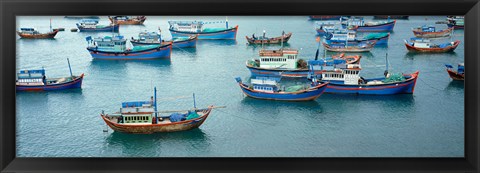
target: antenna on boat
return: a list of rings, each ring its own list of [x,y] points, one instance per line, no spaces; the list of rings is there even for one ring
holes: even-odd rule
[[[263,39],[265,39],[265,34],[266,32],[264,28],[263,33],[263,37],[261,41],[262,43],[262,49],[264,49],[264,43]]]
[[[67,59],[68,65],[70,72],[72,79],[73,77],[73,76],[70,64],[69,59],[68,57]]]
[[[154,100],[153,105],[154,103],[155,118],[155,124],[159,123],[158,122],[158,118],[157,103],[157,91],[155,86],[154,88]]]
[[[283,42],[285,33],[286,32],[282,31],[281,42],[281,47],[283,50]]]
[[[194,109],[196,109],[196,104],[195,93],[193,93],[193,97]]]

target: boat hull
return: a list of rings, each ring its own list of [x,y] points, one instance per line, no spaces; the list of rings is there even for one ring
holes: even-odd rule
[[[292,34],[293,33],[287,33],[285,36],[281,36],[273,38],[271,38],[267,40],[260,40],[251,38],[247,36],[246,37],[248,43],[251,44],[281,44],[283,40],[283,43],[287,43],[290,38]],[[283,37],[283,39],[281,38]]]
[[[238,25],[233,28],[226,29],[221,31],[213,32],[185,32],[177,31],[170,29],[170,33],[171,33],[173,38],[182,37],[187,37],[193,35],[197,35],[198,39],[236,39],[237,29],[238,31]]]
[[[287,101],[309,101],[317,99],[322,93],[326,90],[328,83],[324,83],[317,86],[307,91],[294,92],[276,93],[270,93],[255,91],[250,89],[244,84],[240,82],[238,83],[243,92],[246,96],[258,99],[272,100]]]
[[[132,60],[151,59],[166,58],[170,58],[172,46],[172,44],[168,44],[157,48],[134,52],[123,52],[119,53],[105,52],[97,51],[96,52],[94,48],[87,48],[91,55],[94,59],[115,60]]]
[[[464,29],[464,25],[458,25],[452,24],[448,24],[446,25],[450,28],[457,29]]]
[[[53,30],[55,31],[43,34],[25,34],[17,31],[17,33],[21,38],[30,39],[49,39],[54,38],[59,31],[60,30]]]
[[[111,25],[101,28],[85,28],[77,24],[77,28],[78,28],[80,32],[118,32],[119,30],[119,25]]]
[[[455,71],[448,69],[447,70],[447,71],[451,79],[452,78],[454,80],[463,80],[465,79],[465,75],[464,74],[460,74]]]
[[[450,36],[452,32],[453,28],[449,28],[439,32],[425,32],[413,30],[412,32],[414,33],[415,37],[426,38],[431,38],[446,37]]]
[[[332,93],[351,94],[374,95],[381,95],[404,94],[413,94],[419,72],[412,73],[410,78],[405,81],[387,84],[369,85],[361,84],[363,85],[349,85],[334,83],[332,82],[327,86],[326,93]]]
[[[409,51],[418,52],[438,53],[451,52],[455,50],[456,48],[460,43],[458,40],[454,42],[453,46],[448,46],[444,48],[419,48],[415,47],[408,43],[404,43],[406,47]]]
[[[202,116],[198,118],[189,120],[182,121],[165,124],[160,124],[162,123],[157,124],[137,125],[133,125],[121,124],[113,122],[106,118],[105,119],[105,115],[100,115],[104,121],[109,127],[115,131],[126,133],[141,134],[147,134],[167,132],[173,132],[190,130],[196,128],[197,128],[204,123],[204,122],[208,117],[211,112],[212,107],[207,109],[208,112]]]
[[[393,31],[396,21],[395,19],[394,21],[378,25],[366,26],[359,26],[351,28],[348,29],[355,30],[358,32],[388,32]]]
[[[40,85],[31,86],[21,85],[16,85],[16,91],[48,91],[61,90],[77,88],[81,88],[82,83],[84,74],[81,74],[81,75],[74,78],[74,80],[67,82],[58,84]]]

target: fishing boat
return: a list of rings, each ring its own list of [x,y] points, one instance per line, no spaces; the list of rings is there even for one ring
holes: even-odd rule
[[[169,30],[173,38],[182,37],[188,37],[192,35],[197,35],[199,39],[236,39],[236,34],[238,29],[238,25],[234,27],[228,27],[228,20],[224,21],[226,22],[220,21],[215,22],[193,21],[170,21],[168,22],[170,26]],[[226,23],[226,28],[208,28],[204,25],[210,24],[214,24],[217,23]]]
[[[391,21],[389,20],[385,21],[371,22],[365,22],[363,18],[364,17],[352,17],[354,18],[350,18],[346,21],[342,22],[342,26],[350,30],[354,30],[358,32],[388,32],[393,31],[396,21],[396,20]]]
[[[196,47],[197,38],[199,38],[195,35],[193,35],[186,37],[179,37],[175,38],[171,41],[167,41],[163,40],[160,33],[152,32],[145,32],[147,31],[139,33],[139,34],[137,39],[133,38],[129,41],[135,46],[150,45],[162,45],[171,43],[173,44],[173,48],[183,48]]]
[[[293,77],[307,77],[309,73],[308,62],[302,59],[298,59],[298,50],[294,49],[282,49],[276,50],[260,50],[259,54],[259,58],[248,60],[246,62],[246,66],[250,71],[252,76],[270,76]],[[359,63],[361,56],[357,55],[351,56],[345,56],[345,54],[339,54],[341,55],[333,56],[328,58],[324,58],[324,61],[329,63]],[[322,70],[314,70],[313,73],[317,74],[321,74]]]
[[[374,16],[374,19],[409,19],[409,16]]]
[[[360,76],[361,67],[360,64],[336,64],[333,66],[324,66],[322,61],[313,61],[309,62],[310,68],[319,68],[324,71],[318,78],[321,82],[330,82],[325,92],[328,93],[335,93],[358,94],[378,95],[401,94],[410,94],[414,92],[414,89],[419,72],[417,71],[411,74],[398,74],[390,73],[386,69],[384,76],[376,78],[366,79]]]
[[[447,25],[449,28],[458,29],[464,29],[464,16],[450,16],[448,17],[447,18]]]
[[[49,39],[54,38],[59,31],[59,30],[52,29],[51,20],[50,18],[50,31],[46,33],[41,33],[34,28],[20,28],[20,31],[17,31],[17,33],[21,38],[34,39]]]
[[[132,46],[134,48],[127,48],[127,40],[122,37],[124,36],[117,36],[109,37],[111,36],[99,37],[94,39],[90,36],[86,37],[88,45],[87,49],[91,55],[94,59],[117,60],[130,60],[149,59],[166,58],[170,58],[172,46],[172,44],[170,43],[159,45]]]
[[[45,33],[41,33],[36,30],[34,29],[36,28],[20,28],[20,31],[17,31],[17,33],[21,38],[34,39],[45,39],[54,38],[59,31],[60,30],[54,30],[50,32]]]
[[[338,52],[367,52],[371,51],[374,47],[376,43],[376,41],[366,41],[368,42],[364,42],[357,44],[351,45],[343,43],[333,44],[328,44],[325,42],[322,43],[325,49],[329,51]]]
[[[436,53],[451,52],[455,50],[456,48],[460,43],[460,41],[458,40],[451,42],[441,44],[437,44],[433,43],[428,39],[418,38],[411,38],[411,40],[409,41],[405,40],[404,39],[406,48],[410,51],[419,52],[432,52]]]
[[[435,30],[437,29],[433,26],[427,26],[425,25],[420,27],[414,28],[412,30],[415,36],[415,37],[426,38],[431,38],[446,37],[450,36],[452,34],[453,28],[449,28],[442,30]]]
[[[137,134],[148,134],[166,132],[173,132],[190,130],[198,127],[203,124],[210,114],[214,107],[210,106],[206,108],[198,109],[194,106],[194,108],[190,110],[168,111],[157,111],[156,86],[155,89],[155,94],[152,96],[150,101],[144,101],[122,102],[122,106],[119,111],[111,114],[105,114],[103,110],[100,115],[106,124],[112,129],[117,132]]]
[[[108,16],[109,20],[113,23],[120,25],[142,25],[146,19],[146,17],[144,16],[137,16],[133,17],[127,16],[114,16],[112,17]]]
[[[338,20],[343,16],[332,16],[316,15],[312,15],[314,16],[309,16],[309,19],[312,20]]]
[[[246,96],[258,99],[274,100],[287,101],[309,101],[317,99],[325,90],[327,88],[328,82],[320,83],[313,79],[312,78],[312,82],[304,85],[285,86],[281,86],[278,84],[276,79],[267,78],[263,78],[251,79],[250,84],[243,83],[240,77],[237,77],[236,80],[242,91]]]
[[[263,36],[255,37],[255,34],[252,34],[252,37],[245,36],[249,44],[274,44],[287,43],[290,38],[292,34],[291,32],[284,34],[286,33],[282,32],[282,35],[277,37],[274,37],[270,38],[265,36],[265,32]]]
[[[80,88],[83,80],[84,75],[83,73],[79,76],[74,76],[72,73],[69,61],[68,60],[68,64],[70,71],[70,76],[66,77],[56,78],[47,78],[45,73],[45,69],[29,70],[20,70],[17,74],[16,85],[16,91],[45,91],[60,90],[76,88]]]
[[[90,19],[84,19],[77,23],[76,25],[80,32],[118,32],[119,30],[119,26],[118,24],[114,24],[112,23],[108,25],[99,25],[98,20]]]
[[[449,64],[445,64],[445,65],[447,69],[446,69],[451,79],[452,78],[454,80],[463,80],[465,79],[464,64],[465,63],[459,63],[457,69],[457,71],[454,71],[453,66]]]
[[[337,29],[339,30],[334,30],[330,32],[328,32],[324,35],[326,44],[340,44],[344,43],[348,41],[348,45],[353,45],[362,43],[366,43],[370,41],[376,41],[375,45],[386,45],[388,44],[388,40],[390,36],[390,33],[370,33],[366,34],[363,38],[358,38],[357,33],[358,32],[350,30],[342,29]]]

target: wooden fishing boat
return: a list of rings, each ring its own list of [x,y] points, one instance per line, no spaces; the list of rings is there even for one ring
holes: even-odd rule
[[[409,16],[374,16],[374,19],[409,19]]]
[[[246,62],[246,66],[250,71],[252,76],[268,76],[273,77],[277,76],[286,77],[306,77],[310,74],[308,67],[308,61],[303,60],[298,58],[298,50],[294,49],[282,49],[276,50],[260,50],[259,54],[259,58],[248,60]],[[359,63],[361,56],[357,55],[351,56],[345,56],[345,54],[341,54],[339,55],[335,55],[331,57],[322,59],[326,64],[339,63]],[[311,70],[316,74],[321,74],[322,70]]]
[[[220,21],[214,22],[192,21],[169,21],[169,26],[170,24],[169,30],[173,38],[182,37],[188,37],[192,35],[197,35],[199,39],[236,39],[236,34],[238,29],[238,25],[234,27],[228,27],[228,20],[224,22]],[[207,28],[203,25],[209,24],[213,24],[216,23],[226,23],[226,28]]]
[[[325,49],[329,51],[338,52],[367,52],[371,51],[374,47],[376,43],[376,41],[369,41],[367,42],[353,45],[343,44],[328,44],[324,42],[322,43]]]
[[[109,20],[113,23],[120,25],[142,25],[146,19],[146,17],[144,16],[128,17],[130,16],[112,16],[114,17],[108,16]]]
[[[108,126],[115,131],[119,132],[137,134],[148,134],[166,132],[171,132],[184,131],[197,128],[205,122],[214,107],[210,106],[206,108],[200,109],[195,108],[191,110],[179,111],[157,111],[156,92],[156,87],[155,90],[155,97],[152,97],[150,101],[123,102],[119,112],[109,114],[105,114],[103,110],[100,116]]]
[[[166,58],[170,58],[172,46],[172,43],[170,42],[166,44],[159,45],[155,45],[135,46],[130,49],[126,47],[126,42],[127,40],[122,37],[124,36],[119,36],[109,37],[111,36],[100,37],[93,39],[90,35],[86,38],[88,45],[87,49],[91,55],[94,59],[117,60],[132,60],[149,59]]]
[[[448,17],[447,18],[447,25],[449,28],[458,29],[464,29],[464,16],[450,16]]]
[[[249,85],[243,83],[239,76],[236,80],[242,91],[246,96],[258,99],[274,100],[287,101],[309,101],[317,99],[325,90],[329,82],[319,83],[314,80],[311,84],[303,85],[299,85],[286,87],[282,87],[278,85],[276,81],[271,79],[266,78],[260,79],[251,79],[251,84]]]
[[[412,31],[416,37],[425,38],[431,38],[446,37],[450,36],[452,34],[453,28],[449,28],[442,30],[435,30],[437,29],[433,26],[424,26],[415,28]]]
[[[76,25],[80,32],[118,32],[119,30],[119,25],[117,24],[112,23],[108,25],[100,25],[98,24],[98,20],[92,19],[82,19],[79,24],[78,22]]]
[[[17,33],[21,38],[34,39],[47,39],[54,38],[59,31],[60,30],[54,30],[50,32],[46,33],[41,33],[36,30],[33,28],[20,28],[20,31],[17,31]]]
[[[413,93],[419,72],[417,71],[411,74],[390,74],[387,69],[384,77],[366,79],[360,76],[361,66],[358,64],[335,64],[333,67],[329,66],[325,66],[321,63],[316,64],[312,62],[309,66],[316,66],[323,70],[322,74],[318,77],[319,81],[326,82],[330,82],[325,92],[328,93],[362,94],[375,95],[408,94]]]
[[[57,78],[47,78],[45,74],[45,69],[33,70],[20,70],[17,74],[16,87],[16,91],[45,91],[60,90],[76,88],[80,88],[83,80],[84,75],[83,73],[79,76],[72,75],[72,72],[70,67],[70,63],[68,63],[71,75],[67,77]]]
[[[167,41],[163,40],[160,33],[152,32],[141,32],[138,37],[137,39],[133,38],[129,41],[135,46],[154,45],[163,45],[172,43],[173,48],[189,48],[196,47],[196,43],[198,39],[197,35],[193,35],[186,37],[179,37],[175,38],[171,41]]]
[[[312,15],[314,16],[309,16],[309,19],[312,20],[338,20],[343,16],[332,16],[316,15]]]
[[[282,33],[282,36],[276,37],[271,38],[263,36],[257,37],[256,38],[254,34],[253,33],[252,37],[245,36],[249,44],[279,44],[283,42],[283,43],[287,43],[290,38],[292,34],[290,31],[289,33],[285,34],[286,33]]]
[[[331,32],[340,28],[341,26],[339,22],[333,23],[335,22],[316,22],[316,26],[315,30],[316,30],[318,35],[322,36],[326,34],[327,32]]]
[[[388,44],[388,40],[390,36],[390,33],[369,33],[362,38],[358,38],[357,33],[356,31],[349,30],[343,29],[340,29],[336,30],[332,30],[331,32],[327,32],[324,37],[325,37],[325,42],[328,44],[343,44],[348,41],[348,44],[351,45],[364,44],[370,41],[376,41],[375,45],[386,45]]]
[[[430,42],[430,40],[426,39],[411,38],[411,41],[404,40],[406,48],[410,51],[421,52],[441,53],[454,51],[460,43],[459,39],[454,42],[450,42],[441,44],[435,44]]]
[[[453,66],[448,64],[445,64],[445,65],[447,69],[446,69],[451,79],[452,78],[454,80],[463,80],[465,79],[464,64],[465,63],[459,63],[457,69],[457,71],[455,71],[453,70]]]
[[[388,32],[393,31],[394,27],[396,23],[396,20],[391,21],[389,20],[385,21],[371,22],[365,22],[363,18],[364,17],[353,17],[344,22],[342,22],[342,26],[350,30],[354,30],[358,32]]]

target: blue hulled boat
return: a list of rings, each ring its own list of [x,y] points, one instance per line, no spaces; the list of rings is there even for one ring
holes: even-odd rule
[[[282,49],[276,50],[260,50],[259,54],[259,58],[246,61],[246,66],[250,71],[252,76],[262,76],[279,77],[277,76],[286,77],[306,77],[309,75],[308,62],[302,59],[298,59],[298,50],[294,49]],[[325,64],[342,63],[358,63],[361,57],[357,55],[351,56],[346,56],[342,54],[338,56],[334,56],[327,58],[323,59],[325,62]],[[322,70],[313,70],[313,73],[317,74],[321,74]]]
[[[447,25],[449,28],[458,29],[464,29],[464,16],[450,16],[448,17],[447,18]]]
[[[16,91],[45,91],[60,90],[76,88],[81,88],[82,83],[84,75],[83,73],[79,76],[73,76],[70,66],[70,62],[69,65],[71,75],[67,77],[55,78],[46,78],[45,69],[33,70],[20,70],[17,74],[16,87]]]
[[[411,74],[392,74],[386,71],[384,77],[365,79],[359,75],[361,68],[359,64],[340,64],[332,66],[323,66],[321,62],[316,63],[312,62],[308,62],[312,66],[320,66],[321,69],[326,70],[321,75],[319,79],[324,82],[330,82],[325,92],[328,93],[335,93],[358,94],[380,95],[399,94],[413,94],[415,86],[419,73],[418,71]]]
[[[83,19],[85,20],[81,20],[79,24],[78,22],[76,25],[80,32],[118,32],[119,30],[119,26],[118,24],[114,24],[112,23],[108,25],[100,25],[98,24],[98,20],[92,19]]]
[[[370,41],[376,41],[376,45],[387,45],[390,34],[391,33],[369,33],[362,38],[359,39],[356,31],[348,30],[344,29],[340,29],[338,30],[334,30],[325,34],[325,42],[328,44],[344,44],[348,39],[348,44],[351,45],[360,44],[364,44]]]
[[[146,59],[169,58],[171,54],[172,44],[170,43],[158,45],[135,46],[131,49],[128,49],[126,45],[127,40],[122,37],[124,36],[113,36],[115,37],[106,36],[102,38],[101,37],[93,39],[90,36],[86,38],[88,45],[87,49],[90,53],[92,57],[96,59],[119,60],[123,59],[128,60]]]
[[[251,79],[251,84],[249,85],[243,83],[240,77],[237,77],[236,80],[243,92],[246,96],[258,99],[274,100],[291,101],[308,101],[317,99],[325,90],[327,88],[328,82],[322,83],[318,83],[314,78],[310,84],[302,85],[298,85],[286,87],[282,87],[278,84],[276,80],[268,78],[255,79]]]
[[[236,34],[238,29],[238,25],[234,27],[228,27],[228,21],[226,21],[226,28],[208,28],[204,27],[205,24],[218,23],[223,23],[221,22],[214,22],[192,21],[169,21],[170,26],[169,30],[172,35],[172,38],[183,37],[188,37],[192,35],[197,35],[198,39],[236,39]]]
[[[350,30],[354,30],[358,32],[386,32],[393,31],[396,21],[396,20],[391,21],[389,20],[385,21],[371,22],[365,22],[363,18],[364,17],[353,17],[355,18],[351,18],[344,22],[342,22],[342,26]]]

